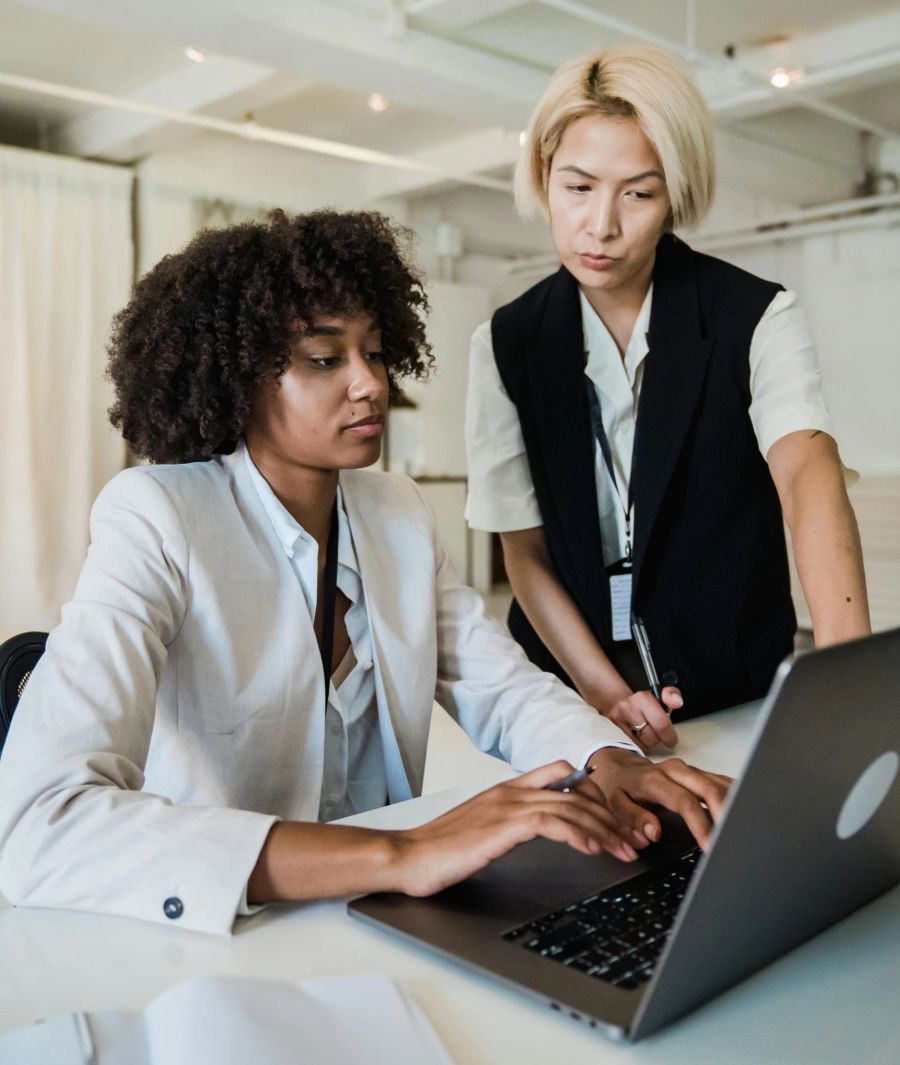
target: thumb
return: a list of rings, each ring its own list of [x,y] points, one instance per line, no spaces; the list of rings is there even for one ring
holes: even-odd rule
[[[677,687],[671,686],[667,686],[662,689],[661,693],[662,699],[666,707],[672,710],[680,709],[684,705],[684,701],[680,691]]]

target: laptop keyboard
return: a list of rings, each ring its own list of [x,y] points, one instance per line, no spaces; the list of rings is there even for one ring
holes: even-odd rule
[[[625,990],[632,990],[650,980],[701,852],[695,849],[669,863],[664,863],[624,883],[582,899],[505,933],[503,939],[519,942],[524,948]]]

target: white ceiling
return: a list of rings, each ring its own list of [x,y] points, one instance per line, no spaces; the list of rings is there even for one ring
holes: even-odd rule
[[[692,65],[722,130],[802,156],[807,162],[840,171],[849,187],[859,156],[859,131],[868,127],[877,137],[900,134],[900,12],[891,0],[709,0],[606,0],[599,2],[486,0],[189,0],[0,0],[0,75],[18,75],[177,110],[242,122],[249,116],[263,126],[430,161],[450,175],[507,174],[517,149],[516,138],[551,70],[563,60],[593,48],[641,36],[693,55]],[[186,131],[161,117],[41,95],[0,83],[0,142],[53,149],[126,162],[159,149]],[[439,178],[390,170],[371,179],[383,194],[433,192]],[[807,77],[789,90],[772,91],[766,76],[776,66],[803,67]],[[365,101],[373,90],[386,94],[394,105],[384,114],[372,114]],[[188,43],[207,50],[208,62],[197,65],[183,55]]]

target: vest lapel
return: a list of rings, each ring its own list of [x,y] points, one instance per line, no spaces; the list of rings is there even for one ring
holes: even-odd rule
[[[577,283],[568,271],[561,267],[554,280],[540,326],[531,367],[535,415],[539,426],[548,481],[569,556],[569,572],[575,577],[582,593],[581,606],[598,626],[600,619],[592,618],[602,607],[603,559],[594,466],[594,445],[586,387],[584,343]]]
[[[639,581],[641,567],[660,508],[694,415],[703,384],[714,340],[703,335],[699,303],[697,269],[694,255],[688,247],[673,237],[666,235],[659,244],[654,272],[654,286],[649,335],[649,347],[639,401],[634,448],[635,506],[635,584]]]

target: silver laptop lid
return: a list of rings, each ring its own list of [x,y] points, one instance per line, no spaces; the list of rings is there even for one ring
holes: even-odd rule
[[[900,629],[802,655],[782,665],[762,710],[759,728],[745,771],[732,791],[710,848],[693,879],[669,941],[629,1032],[633,1039],[646,1035],[733,985],[900,882]]]

